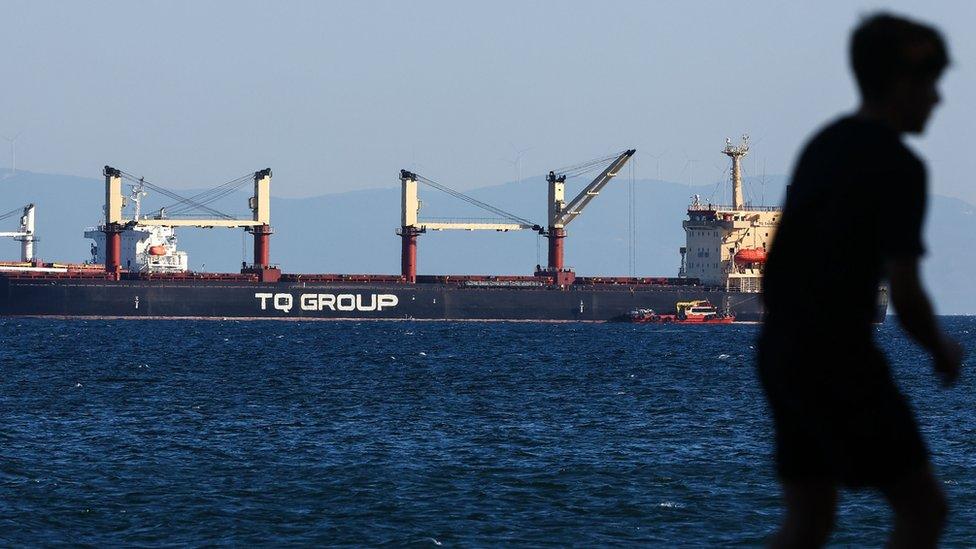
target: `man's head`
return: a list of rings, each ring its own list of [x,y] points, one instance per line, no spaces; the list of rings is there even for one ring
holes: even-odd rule
[[[851,63],[864,104],[886,112],[897,130],[912,133],[922,132],[934,106],[940,101],[936,86],[938,79],[950,62],[944,41],[938,31],[931,27],[889,14],[880,13],[863,20],[853,33],[850,45]]]

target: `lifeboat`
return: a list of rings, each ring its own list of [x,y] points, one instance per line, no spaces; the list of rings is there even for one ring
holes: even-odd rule
[[[149,247],[148,251],[149,255],[156,256],[161,256],[166,255],[167,251],[165,246],[161,245],[155,245]]]
[[[746,248],[740,250],[735,254],[734,259],[736,263],[765,263],[766,259],[766,253],[765,249],[759,248]]]

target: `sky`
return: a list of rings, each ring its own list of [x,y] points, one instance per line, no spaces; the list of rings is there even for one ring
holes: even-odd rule
[[[942,83],[943,100],[925,136],[912,142],[927,160],[934,192],[976,203],[976,155],[968,151],[976,130],[976,35],[969,29],[976,18],[976,2],[625,2],[445,1],[373,2],[57,2],[0,0],[0,137],[0,166],[11,166],[10,138],[16,136],[16,168],[30,171],[98,177],[106,163],[175,189],[213,186],[266,166],[274,169],[273,194],[287,198],[397,185],[398,170],[404,167],[461,190],[525,178],[627,148],[636,148],[635,176],[699,184],[720,180],[728,160],[719,153],[727,136],[751,135],[752,152],[744,165],[747,175],[788,173],[804,140],[821,124],[856,106],[855,88],[846,63],[847,34],[861,16],[882,8],[933,23],[946,33],[954,63]]]

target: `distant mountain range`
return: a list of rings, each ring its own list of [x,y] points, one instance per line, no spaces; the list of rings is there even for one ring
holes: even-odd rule
[[[565,262],[582,275],[626,275],[631,272],[630,205],[634,203],[636,232],[634,272],[639,275],[675,276],[685,235],[681,227],[691,195],[700,194],[704,202],[728,203],[727,183],[692,186],[658,180],[638,180],[632,183],[623,176],[616,178],[568,229]],[[398,187],[329,194],[301,199],[273,197],[271,258],[287,272],[399,273],[400,240],[394,232],[400,220]],[[0,213],[33,201],[37,206],[38,255],[44,260],[81,261],[89,258],[90,242],[83,237],[82,231],[99,223],[104,197],[103,179],[21,172],[0,181]],[[929,204],[926,238],[930,253],[925,265],[926,281],[942,314],[976,314],[976,294],[970,284],[976,277],[976,208],[960,200],[936,195]],[[546,259],[546,240],[529,231],[507,233],[447,231],[422,234],[419,244],[419,272],[426,274],[529,274]],[[233,271],[251,259],[251,240],[241,230],[185,229],[179,231],[180,247],[188,252],[193,270]],[[521,181],[476,189],[467,194],[524,218],[544,224],[546,185],[540,176]],[[486,213],[434,189],[421,186],[422,217],[486,217]],[[749,178],[745,186],[756,202],[777,203],[783,194],[785,177],[767,177],[764,184]],[[249,189],[223,199],[212,207],[230,214],[245,214]],[[19,244],[0,238],[0,258],[15,259],[19,254]],[[152,211],[171,201],[152,195],[146,198],[144,211]],[[0,227],[0,231],[13,230],[17,221],[7,218]],[[567,194],[577,192],[584,182],[568,186]],[[181,192],[185,197],[196,193],[190,190]]]

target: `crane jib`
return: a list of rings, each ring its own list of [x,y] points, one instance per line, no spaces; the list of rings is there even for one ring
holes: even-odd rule
[[[586,206],[620,170],[635,153],[637,149],[630,149],[622,153],[614,159],[612,163],[608,166],[572,200],[564,207],[561,215],[550,221],[553,226],[564,226],[568,224],[578,216]]]

